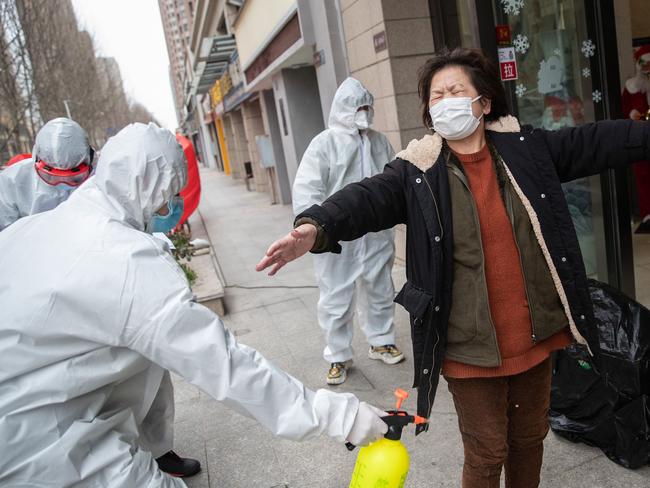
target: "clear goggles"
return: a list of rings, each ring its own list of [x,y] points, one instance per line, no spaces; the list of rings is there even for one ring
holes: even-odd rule
[[[92,166],[86,163],[82,163],[73,168],[64,170],[53,167],[41,160],[35,163],[35,169],[39,177],[46,183],[53,186],[63,184],[75,187],[80,185],[89,178],[92,170]]]

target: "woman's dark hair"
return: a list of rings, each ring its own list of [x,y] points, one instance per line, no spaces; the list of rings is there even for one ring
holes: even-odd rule
[[[491,112],[485,116],[486,121],[495,120],[510,113],[507,105],[505,91],[500,79],[500,75],[495,63],[491,60],[479,49],[468,49],[459,47],[452,50],[444,49],[426,62],[419,70],[418,92],[421,100],[422,108],[422,120],[427,128],[432,128],[432,123],[429,112],[429,104],[431,80],[435,74],[446,67],[457,66],[464,70],[479,94],[485,99],[491,100]]]

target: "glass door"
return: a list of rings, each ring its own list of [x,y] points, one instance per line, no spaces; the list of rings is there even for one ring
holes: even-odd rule
[[[511,44],[515,49],[519,79],[504,82],[521,124],[529,124],[537,128],[552,130],[580,125],[603,118],[603,94],[598,83],[600,72],[597,41],[589,33],[585,0],[494,0],[494,17],[498,25],[508,24],[511,32]],[[604,225],[601,177],[596,176],[565,183],[563,187],[579,240],[588,276],[608,282],[606,244]]]

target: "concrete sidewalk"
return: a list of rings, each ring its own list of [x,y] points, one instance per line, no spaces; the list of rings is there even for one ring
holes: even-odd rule
[[[201,216],[214,248],[226,286],[226,324],[244,343],[256,348],[277,365],[315,389],[324,387],[327,365],[321,357],[323,342],[316,318],[317,291],[310,257],[306,257],[289,265],[274,278],[255,272],[254,267],[272,241],[288,232],[293,221],[291,207],[269,205],[267,195],[246,191],[243,185],[220,173],[205,170],[202,175]],[[175,378],[176,394],[176,452],[198,458],[204,467],[202,473],[186,481],[189,488],[263,488],[278,487],[301,488],[344,488],[348,486],[358,450],[350,454],[343,445],[324,437],[301,443],[274,438],[253,421],[231,411],[179,378]],[[403,441],[411,454],[411,467],[406,487],[459,487],[463,455],[456,415],[445,382],[441,380],[428,432],[415,438],[412,427],[405,431]],[[650,467],[632,472],[611,462],[597,449],[563,440],[551,433],[547,438],[541,487],[614,487],[637,488],[650,486]],[[410,388],[413,369],[407,313],[396,305],[397,343],[408,356],[401,365],[387,366],[367,358],[367,347],[360,331],[355,334],[356,357],[347,382],[335,390],[353,392],[360,398],[382,408],[393,408],[393,391],[399,386],[412,393],[403,408],[415,410],[415,391]],[[404,283],[404,268],[396,265],[394,272],[396,290]],[[245,287],[293,287],[291,288],[245,288]]]

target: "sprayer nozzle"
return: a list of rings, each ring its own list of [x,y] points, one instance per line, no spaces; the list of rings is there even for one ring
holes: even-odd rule
[[[394,393],[396,398],[396,410],[400,410],[403,402],[405,400],[409,397],[409,393],[401,388],[397,388]]]

